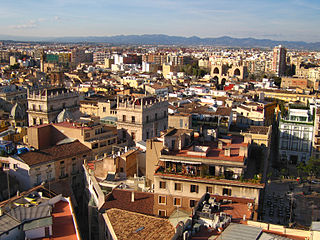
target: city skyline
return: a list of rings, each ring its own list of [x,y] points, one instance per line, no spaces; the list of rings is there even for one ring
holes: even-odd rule
[[[234,0],[220,1],[201,0],[196,2],[187,0],[163,1],[150,1],[140,0],[115,2],[99,0],[91,1],[58,0],[50,1],[45,0],[40,2],[32,0],[26,4],[16,0],[2,4],[0,30],[2,35],[34,37],[94,36],[106,36],[138,34],[163,34],[188,37],[192,36],[209,37],[229,36],[238,38],[249,37],[264,39],[316,42],[320,40],[320,34],[315,31],[319,18],[320,3],[313,1],[292,0],[260,2],[247,0],[239,2]]]

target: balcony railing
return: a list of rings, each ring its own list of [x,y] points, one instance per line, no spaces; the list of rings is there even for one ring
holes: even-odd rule
[[[170,176],[174,175],[178,177],[189,177],[197,179],[202,178],[202,179],[213,180],[226,180],[239,182],[243,183],[247,183],[260,184],[260,182],[261,178],[258,177],[254,179],[244,179],[244,177],[242,176],[240,176],[237,178],[236,179],[231,176],[227,177],[223,174],[227,172],[221,173],[220,173],[217,175],[210,175],[209,173],[205,173],[197,171],[196,173],[190,173],[178,172],[174,170],[170,169],[164,169],[166,168],[160,166],[156,169],[155,173],[158,174],[170,175]]]

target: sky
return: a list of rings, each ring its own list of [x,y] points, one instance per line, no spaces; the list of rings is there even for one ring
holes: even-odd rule
[[[178,36],[218,37],[223,36],[238,37],[251,37],[263,39],[316,42],[320,42],[320,0],[314,0],[85,0],[3,0],[0,6],[0,35],[44,37],[81,36],[106,36],[139,34],[163,34]]]

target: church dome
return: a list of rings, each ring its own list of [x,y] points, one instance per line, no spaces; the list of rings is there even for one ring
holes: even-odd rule
[[[12,108],[10,112],[10,117],[14,119],[25,119],[26,115],[26,112],[24,108],[23,110],[23,106],[22,108],[17,102]]]
[[[66,121],[67,119],[69,120],[73,120],[74,118],[73,114],[67,110],[65,109],[64,109],[58,114],[57,118],[57,122],[60,123]]]

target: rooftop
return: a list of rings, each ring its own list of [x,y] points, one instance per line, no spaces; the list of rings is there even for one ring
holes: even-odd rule
[[[217,239],[218,240],[257,240],[261,234],[262,233],[262,229],[257,227],[247,226],[247,225],[231,223],[221,234]]]
[[[78,240],[77,236],[74,223],[72,214],[70,208],[69,202],[63,201],[58,201],[54,206],[52,214],[53,218],[53,239],[60,240]]]
[[[114,233],[118,239],[125,240],[133,239],[131,240],[154,240],[166,240],[171,239],[175,235],[175,231],[173,227],[170,222],[166,219],[159,218],[131,212],[123,210],[113,208],[106,211],[104,215],[106,222],[110,224]],[[122,231],[125,229],[127,231]]]
[[[104,204],[101,209],[108,209],[115,208],[129,211],[134,212],[150,215],[153,215],[154,196],[152,193],[142,192],[133,191],[120,189],[114,189],[113,191],[106,196],[106,199]],[[131,202],[132,194],[134,194],[134,202]]]
[[[243,138],[234,136],[232,138],[232,142],[230,143],[223,143],[223,145],[222,149],[218,149],[218,143],[216,142],[210,142],[199,145],[198,147],[208,147],[207,151],[205,156],[201,155],[195,153],[194,146],[189,147],[189,148],[178,150],[171,150],[167,152],[162,151],[161,157],[167,158],[166,155],[170,156],[190,158],[197,158],[201,159],[226,161],[237,162],[244,162],[245,156],[241,156],[240,152],[240,148],[243,147],[247,148],[248,144],[243,142]],[[229,148],[230,150],[230,156],[226,156],[225,153],[225,149],[226,149]]]
[[[200,182],[212,183],[220,185],[240,186],[243,186],[255,188],[260,188],[260,189],[264,188],[264,184],[260,183],[255,183],[248,181],[242,181],[225,179],[209,178],[193,176],[183,175],[176,174],[172,173],[168,173],[160,172],[156,170],[157,171],[153,174],[156,176],[159,176],[170,179],[176,179],[178,178],[191,181]]]
[[[253,134],[258,134],[267,135],[269,131],[269,127],[265,126],[252,126],[252,125],[244,132],[247,132]]]
[[[19,156],[24,162],[30,166],[40,164],[42,163],[55,161],[61,159],[67,158],[73,156],[84,153],[87,153],[91,151],[90,149],[78,141],[78,140],[73,142],[54,146],[46,149],[27,152],[20,155]]]

